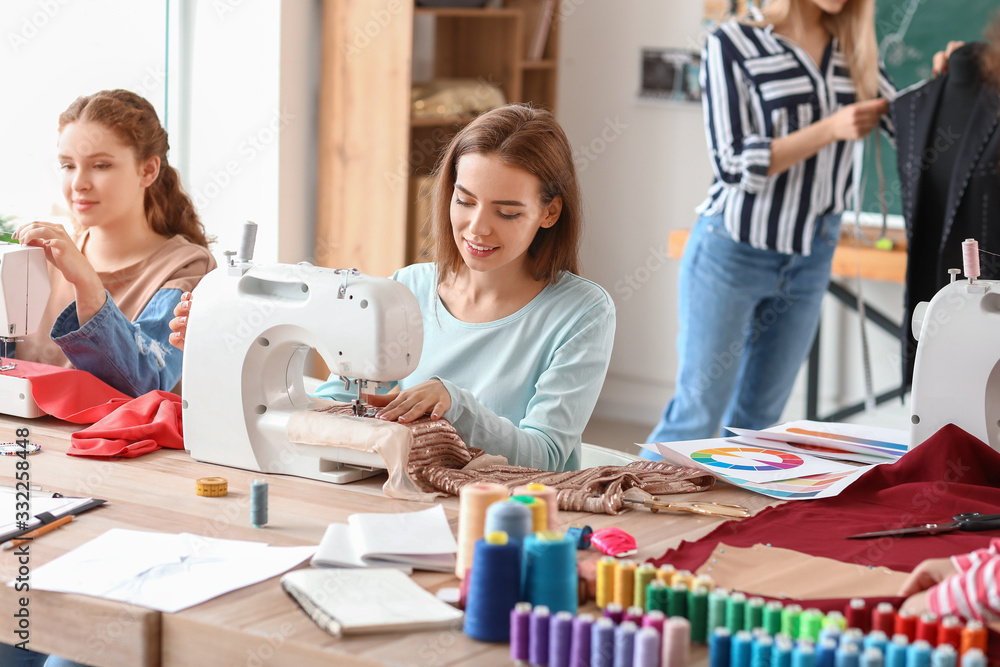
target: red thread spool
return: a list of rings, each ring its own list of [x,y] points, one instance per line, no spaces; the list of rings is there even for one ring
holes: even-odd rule
[[[938,640],[939,628],[939,624],[937,616],[931,612],[925,612],[916,620],[916,640],[924,640],[934,646]]]
[[[939,646],[946,644],[953,646],[957,650],[961,647],[962,627],[958,618],[951,615],[947,615],[942,618],[939,625],[937,644]]]
[[[900,634],[906,636],[909,642],[915,641],[916,633],[917,619],[912,613],[901,610],[897,614],[895,619],[894,634]]]
[[[847,628],[855,628],[860,629],[864,633],[869,632],[869,615],[866,601],[861,598],[852,598],[846,607],[844,612]]]
[[[895,631],[895,625],[896,613],[891,603],[885,602],[880,602],[872,613],[871,630],[880,630],[885,633],[887,637],[891,637]]]
[[[978,648],[985,654],[987,649],[988,635],[986,627],[980,621],[969,620],[961,633],[960,654],[964,654],[969,650],[973,648]]]

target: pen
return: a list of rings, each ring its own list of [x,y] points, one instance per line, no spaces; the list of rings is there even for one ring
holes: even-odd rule
[[[2,550],[9,550],[17,547],[29,542],[34,538],[43,535],[75,519],[75,515],[67,515],[49,523],[28,532],[18,538],[10,540],[2,545]]]

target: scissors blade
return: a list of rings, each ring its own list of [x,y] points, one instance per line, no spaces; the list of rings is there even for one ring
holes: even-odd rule
[[[959,522],[955,521],[940,523],[931,523],[886,530],[869,532],[847,536],[847,539],[862,539],[889,536],[926,535],[931,535],[956,530],[959,526]]]

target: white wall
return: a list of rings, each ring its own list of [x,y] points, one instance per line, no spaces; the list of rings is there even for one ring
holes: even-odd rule
[[[613,2],[563,0],[558,114],[576,153],[585,198],[587,227],[583,253],[585,275],[607,288],[616,302],[618,327],[611,367],[595,416],[652,425],[672,393],[676,367],[676,298],[678,261],[663,258],[669,230],[690,227],[695,221],[694,210],[706,194],[711,178],[700,105],[638,99],[642,47],[700,48],[702,37],[702,0],[617,0]],[[856,319],[828,299],[824,313],[821,407],[825,412],[860,398],[863,385]],[[876,392],[898,385],[898,345],[896,340],[870,328]],[[902,293],[901,286],[865,282],[865,293],[887,314],[900,318]],[[786,413],[787,419],[804,417],[802,376]]]

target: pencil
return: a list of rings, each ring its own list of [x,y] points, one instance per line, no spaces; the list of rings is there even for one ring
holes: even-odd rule
[[[2,550],[9,550],[30,542],[33,538],[38,537],[56,529],[75,519],[75,515],[67,515],[28,532],[18,538],[5,542],[2,546]]]

